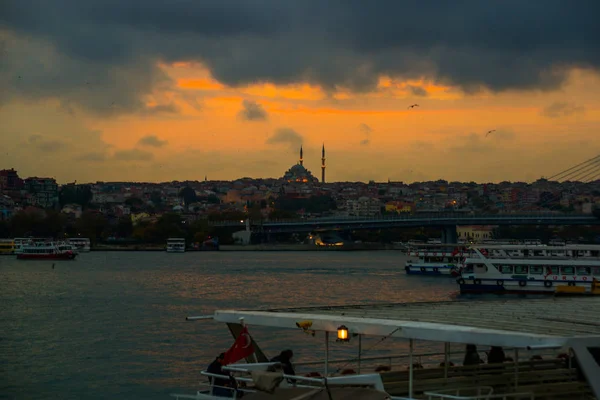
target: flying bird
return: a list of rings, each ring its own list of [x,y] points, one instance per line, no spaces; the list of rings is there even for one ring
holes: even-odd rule
[[[486,133],[485,137],[488,137],[489,134],[494,132],[497,130],[490,130]]]
[[[411,109],[415,107],[419,107],[419,105],[418,104],[414,104],[412,105],[411,105],[407,108],[410,109]]]

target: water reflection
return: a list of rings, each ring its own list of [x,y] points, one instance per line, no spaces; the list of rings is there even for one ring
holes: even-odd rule
[[[453,279],[438,278],[406,277],[402,267],[404,260],[398,252],[325,252],[311,253],[267,252],[229,253],[225,252],[176,254],[115,252],[82,254],[78,260],[71,262],[57,262],[54,271],[48,263],[15,261],[12,257],[0,257],[1,289],[0,361],[7,372],[0,380],[0,392],[19,398],[36,399],[104,399],[112,396],[154,399],[163,399],[174,391],[194,392],[202,369],[219,353],[231,345],[232,339],[225,325],[209,321],[185,322],[185,316],[211,313],[218,308],[259,309],[319,305],[335,305],[386,302],[448,300],[457,294]],[[272,357],[288,346],[294,349],[296,362],[323,359],[325,346],[323,334],[312,337],[295,330],[276,330],[250,326],[250,331],[266,354]],[[365,337],[363,341],[364,357],[406,352],[406,341],[390,339],[372,348],[381,339]],[[357,352],[357,340],[344,344],[331,342],[330,359],[353,357]],[[418,344],[416,348],[423,352],[428,349],[442,350],[439,344]]]

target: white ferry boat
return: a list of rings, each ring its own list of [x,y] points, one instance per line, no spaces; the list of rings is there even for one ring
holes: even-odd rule
[[[530,246],[472,246],[473,253],[465,261],[460,271],[460,276],[457,280],[461,293],[489,293],[508,294],[512,293],[531,294],[600,294],[600,284],[596,288],[596,284],[600,277],[600,245],[586,245],[544,246],[535,245]]]
[[[65,242],[55,242],[51,241],[49,242],[38,242],[27,244],[22,247],[21,252],[17,254],[17,259],[32,260],[42,260],[46,259],[51,260],[72,260],[78,255],[73,246]]]
[[[416,248],[409,248],[407,255],[416,259],[410,258],[406,261],[405,266],[406,274],[425,275],[433,275],[458,276],[458,269],[463,262],[468,249],[463,246],[459,246],[451,245],[442,247],[438,244],[434,245],[422,245]]]
[[[14,253],[15,247],[14,240],[12,239],[0,239],[0,255],[12,255],[16,253]]]
[[[89,238],[68,238],[68,243],[72,245],[78,252],[89,252],[91,249],[91,243]]]
[[[185,252],[186,247],[186,243],[184,238],[170,238],[167,240],[167,244],[166,251],[170,253],[181,253]]]

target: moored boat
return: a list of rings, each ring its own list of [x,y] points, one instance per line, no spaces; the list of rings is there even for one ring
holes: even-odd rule
[[[184,238],[169,238],[167,241],[166,251],[169,253],[184,253],[186,249],[186,243]]]
[[[16,254],[18,259],[31,260],[73,260],[77,255],[77,253],[71,245],[65,242],[40,242],[36,243],[31,243],[23,246],[20,253]]]
[[[589,348],[599,347],[600,325],[593,323],[599,316],[600,298],[532,299],[525,308],[521,300],[493,301],[464,301],[429,303],[413,303],[309,307],[267,310],[216,310],[213,315],[192,317],[187,320],[214,320],[225,323],[236,339],[231,349],[215,360],[228,360],[227,354],[244,351],[237,359],[246,363],[219,362],[219,375],[204,370],[201,374],[207,377],[205,388],[193,394],[172,396],[179,398],[215,400],[224,397],[264,398],[295,399],[303,394],[292,392],[293,387],[330,388],[346,385],[367,387],[392,399],[453,399],[457,400],[510,399],[550,399],[597,398],[600,393],[600,366],[593,359],[598,355]],[[270,361],[250,335],[245,325],[299,330],[298,339],[317,336],[324,339],[325,358],[320,364],[310,363],[313,372],[290,375],[280,371],[267,372],[279,356]],[[398,369],[392,368],[392,353],[382,357],[390,360],[387,368],[367,366],[371,357],[365,357],[364,343],[360,339],[364,336],[382,337],[365,350],[395,340],[404,341],[408,354]],[[416,341],[443,344],[444,351],[427,364],[414,347]],[[357,347],[358,356],[345,360],[330,360],[330,346]],[[466,345],[466,351],[452,352],[450,343]],[[478,353],[489,347],[485,360]],[[549,320],[555,321],[550,329],[546,324]],[[213,379],[222,379],[221,388]],[[264,393],[265,387],[273,394]]]
[[[0,239],[0,255],[11,255],[15,254],[15,244],[13,239]]]
[[[600,279],[600,246],[589,245],[541,246],[537,245],[529,246],[473,246],[471,255],[466,259],[457,280],[461,293],[536,294],[600,294],[600,285],[596,285]]]
[[[72,245],[79,252],[89,252],[91,249],[91,243],[89,238],[82,238],[78,237],[76,238],[70,238],[68,239],[68,243]]]
[[[407,253],[409,257],[413,257],[417,259],[409,258],[405,264],[405,273],[411,275],[432,275],[457,276],[459,267],[464,260],[466,248],[462,246],[449,245],[443,247],[439,245],[422,245],[416,248],[409,248]]]

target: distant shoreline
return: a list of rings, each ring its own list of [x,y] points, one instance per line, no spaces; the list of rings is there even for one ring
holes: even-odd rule
[[[364,251],[387,250],[402,250],[394,246],[377,243],[362,243],[358,244],[351,244],[344,246],[320,246],[301,244],[297,245],[291,244],[278,244],[274,245],[268,244],[244,245],[221,245],[219,250],[186,250],[186,252],[207,252],[222,251],[226,252],[231,251]],[[99,247],[95,247],[91,249],[92,252],[111,251],[124,251],[129,252],[133,251],[144,252],[152,251],[157,252],[166,252],[165,247],[147,246],[140,245],[138,246],[103,246]]]

